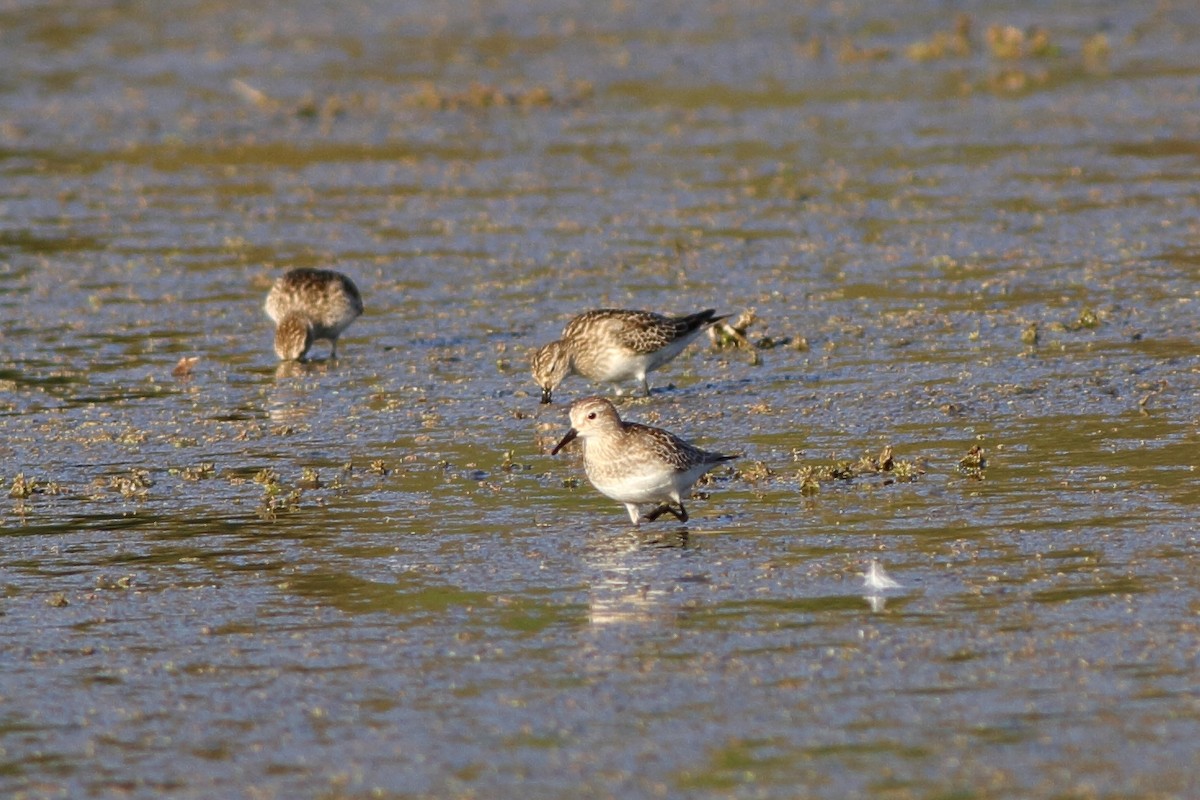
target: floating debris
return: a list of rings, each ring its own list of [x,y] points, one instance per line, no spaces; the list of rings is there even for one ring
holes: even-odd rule
[[[882,474],[886,475],[884,483],[889,484],[895,481],[906,482],[912,482],[925,473],[924,467],[920,464],[905,460],[895,460],[893,456],[893,449],[891,445],[886,445],[877,457],[864,456],[854,467],[857,474]]]
[[[1050,77],[1048,71],[1041,69],[1027,69],[1019,67],[1011,67],[999,70],[990,75],[987,81],[987,87],[995,92],[1006,94],[1015,94],[1028,91],[1037,86],[1047,83]]]
[[[954,57],[961,58],[970,56],[973,50],[970,38],[972,23],[971,17],[964,13],[959,13],[955,20],[954,28],[949,31],[937,31],[928,39],[911,43],[906,50],[906,54],[911,60],[922,62]]]
[[[893,50],[885,46],[861,46],[847,38],[840,42],[837,53],[838,62],[845,64],[883,61],[893,57]]]
[[[1045,29],[1035,26],[1026,31],[1012,25],[992,25],[985,31],[985,41],[993,57],[1002,60],[1016,60],[1028,57],[1040,58],[1060,55],[1060,48],[1051,42],[1049,33]]]
[[[278,473],[273,469],[269,468],[265,468],[254,474],[253,481],[266,487],[270,487],[278,485],[279,481]]]
[[[350,460],[343,463],[331,482],[325,487],[335,491],[343,489],[349,484],[352,478],[354,470],[353,460]]]
[[[1077,331],[1087,329],[1093,329],[1099,327],[1101,323],[1101,319],[1095,310],[1090,307],[1084,307],[1080,312],[1074,323],[1065,323],[1064,328],[1069,331]]]
[[[500,467],[502,471],[507,473],[522,472],[528,472],[534,469],[532,464],[520,462],[516,460],[514,451],[508,449],[504,454]]]
[[[892,471],[895,482],[913,482],[917,480],[919,476],[926,473],[923,467],[913,462],[905,460],[895,462]],[[885,481],[886,484],[892,481]]]
[[[299,487],[284,494],[278,484],[264,488],[264,495],[256,510],[257,516],[266,521],[274,521],[280,512],[291,512],[298,511],[300,507],[300,502],[303,492]]]
[[[195,466],[184,467],[183,469],[171,469],[168,473],[178,475],[182,480],[195,482],[204,479],[215,477],[215,464],[212,462],[202,462]]]
[[[971,447],[967,453],[958,463],[958,470],[969,478],[976,480],[982,480],[984,476],[984,470],[987,466],[987,462],[984,449],[977,445]]]
[[[831,464],[802,467],[797,476],[802,492],[810,495],[818,492],[820,484],[837,481],[848,482],[860,477],[876,475],[881,476],[883,485],[913,482],[926,473],[923,459],[909,460],[895,458],[892,446],[886,445],[877,456],[865,454],[856,461],[840,460]]]
[[[318,471],[314,468],[304,466],[300,480],[297,482],[297,486],[307,489],[316,489],[321,488],[323,484],[320,479]]]
[[[12,479],[9,495],[11,497],[22,499],[27,498],[36,493],[42,493],[44,490],[35,478],[26,478],[24,473],[20,473]]]
[[[263,109],[272,110],[278,108],[279,103],[260,90],[243,80],[234,78],[230,82],[230,88],[239,98],[248,103]]]
[[[864,576],[864,587],[868,590],[881,590],[903,588],[903,585],[888,575],[883,566],[877,560],[872,559]]]
[[[1145,394],[1138,399],[1138,405],[1139,413],[1144,416],[1149,414],[1147,407],[1151,399],[1160,394],[1167,388],[1168,384],[1165,380],[1161,380],[1155,385],[1143,383],[1138,384],[1137,388],[1141,390],[1150,390]]]
[[[198,363],[200,357],[182,357],[172,371],[172,375],[177,378],[187,378],[191,376],[193,371],[194,366]]]
[[[719,348],[734,347],[752,347],[746,336],[746,332],[758,319],[756,309],[751,308],[743,311],[733,321],[723,320],[713,325],[708,328],[708,335],[714,346]]]
[[[111,590],[120,589],[127,590],[133,587],[136,575],[124,575],[114,579],[106,575],[102,574],[95,577],[94,584],[95,588],[99,590]]]
[[[508,90],[492,85],[475,81],[463,92],[446,92],[430,82],[421,83],[416,91],[405,98],[406,104],[434,110],[451,110],[497,108],[512,108],[527,110],[537,107],[575,107],[590,99],[594,93],[594,86],[588,81],[575,81],[568,92],[556,94],[543,85],[524,89]]]
[[[308,95],[298,103],[293,112],[296,117],[313,120],[331,120],[345,115],[345,107],[346,103],[340,96],[330,95],[319,101],[314,97]]]
[[[737,477],[751,484],[759,483],[767,481],[775,475],[774,471],[763,461],[753,461],[734,468]],[[701,485],[711,482],[711,476],[705,475]]]
[[[746,334],[747,330],[759,320],[756,309],[752,308],[745,310],[731,321],[723,320],[708,327],[708,335],[714,347],[718,349],[734,348],[748,350],[751,354],[751,364],[757,366],[760,362],[760,358],[757,348],[751,343]]]
[[[126,499],[143,499],[148,493],[148,489],[154,485],[154,481],[150,478],[148,470],[135,468],[127,475],[118,475],[110,476],[108,483],[108,488],[118,492]]]
[[[887,590],[903,588],[902,584],[892,578],[877,560],[871,559],[866,572],[863,576],[864,594],[862,599],[866,600],[872,612],[877,613],[882,612],[886,608],[887,596],[883,593]]]
[[[1038,323],[1035,321],[1030,323],[1027,327],[1022,330],[1020,338],[1022,343],[1032,347],[1037,345],[1039,341]]]
[[[64,493],[64,489],[56,481],[46,481],[35,478],[27,478],[21,473],[13,478],[10,488],[9,496],[21,501],[35,494],[40,495],[58,495]]]
[[[805,496],[811,496],[819,493],[820,489],[820,482],[814,474],[814,468],[811,466],[805,466],[800,471],[798,475],[800,493]]]
[[[304,489],[296,486],[290,489],[280,482],[278,474],[274,469],[264,468],[254,475],[253,481],[263,486],[263,493],[256,511],[257,515],[265,521],[274,521],[280,512],[291,512],[299,510]],[[316,471],[307,468],[302,479],[318,480]]]

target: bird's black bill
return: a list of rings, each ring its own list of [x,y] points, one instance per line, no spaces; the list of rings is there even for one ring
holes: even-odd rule
[[[578,433],[575,428],[570,428],[562,439],[552,450],[550,454],[555,455],[566,445],[577,437]]]
[[[551,397],[552,393],[550,389],[546,388],[542,388],[541,404],[547,404],[551,403]]]

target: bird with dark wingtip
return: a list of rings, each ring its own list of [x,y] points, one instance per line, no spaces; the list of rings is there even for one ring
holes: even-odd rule
[[[689,315],[674,317],[639,310],[597,309],[578,315],[568,323],[559,339],[543,346],[532,354],[532,374],[542,391],[541,403],[550,403],[554,389],[569,375],[578,374],[596,382],[613,383],[636,379],[645,395],[651,394],[646,375],[671,361],[705,329],[726,317],[710,309]]]
[[[664,513],[671,513],[681,522],[687,522],[689,516],[681,500],[699,478],[717,465],[739,457],[700,449],[672,433],[659,428],[623,421],[610,401],[601,397],[588,397],[574,401],[570,408],[570,428],[550,454],[555,455],[566,445],[577,437],[583,441],[585,471],[591,484],[604,495],[624,504],[634,525],[655,520]],[[639,504],[656,503],[657,507],[644,517],[640,513]]]

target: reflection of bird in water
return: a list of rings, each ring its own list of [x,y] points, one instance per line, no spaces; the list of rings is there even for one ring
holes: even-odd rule
[[[882,590],[902,588],[902,584],[892,578],[877,560],[872,559],[863,577],[865,593],[864,597],[873,612],[877,613],[884,610],[887,600],[886,596],[882,594]]]
[[[671,621],[679,615],[677,604],[670,602],[673,592],[668,587],[673,582],[662,573],[663,561],[659,556],[660,550],[688,547],[688,536],[685,530],[666,531],[662,536],[648,538],[639,534],[632,534],[628,537],[607,538],[587,555],[588,566],[597,572],[595,578],[589,580],[589,622],[594,626]]]
[[[319,430],[332,423],[324,418],[323,411],[325,406],[323,393],[313,391],[315,384],[310,380],[330,373],[332,363],[328,360],[314,362],[302,361],[280,361],[275,368],[275,383],[268,395],[266,408],[268,416],[273,423],[289,425],[315,425]],[[331,405],[332,413],[344,415],[344,406],[339,413],[337,403]]]
[[[277,356],[283,361],[296,361],[304,359],[315,341],[325,339],[331,342],[331,358],[336,358],[337,337],[363,312],[363,304],[357,287],[348,277],[332,270],[296,269],[290,271],[276,281],[268,294],[264,306],[266,312],[276,325],[274,345]]]
[[[275,378],[280,379],[327,374],[329,370],[329,362],[313,362],[289,360],[279,361],[275,371]]]
[[[669,317],[645,311],[610,309],[598,309],[578,315],[564,328],[560,339],[545,345],[534,353],[532,359],[533,376],[542,390],[542,403],[550,403],[553,390],[569,375],[578,374],[597,382],[610,383],[636,378],[647,397],[650,393],[646,374],[670,362],[707,327],[724,318],[711,309],[681,317]]]
[[[902,588],[902,584],[890,577],[879,562],[873,559],[870,563],[867,571],[864,577],[864,588],[871,590],[877,590],[898,588]]]
[[[298,378],[310,374],[305,368],[310,365],[294,362],[281,362],[276,371],[276,380],[267,397],[266,410],[268,417],[273,424],[293,426],[319,424],[323,403],[320,395],[311,391],[310,382],[301,380],[284,380],[283,378]]]
[[[642,518],[637,504],[654,503],[660,504],[643,519],[650,522],[668,511],[683,523],[689,519],[681,498],[701,476],[717,465],[737,457],[703,450],[663,429],[622,421],[611,402],[601,397],[590,397],[575,401],[570,408],[571,427],[552,451],[552,456],[577,436],[583,440],[585,471],[591,483],[603,494],[624,504],[634,525],[638,525]]]

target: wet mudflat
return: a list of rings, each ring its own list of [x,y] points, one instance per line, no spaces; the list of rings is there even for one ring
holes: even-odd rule
[[[1191,797],[1200,791],[1200,580],[1197,518],[1200,366],[1200,15],[1191,5],[972,3],[956,21],[939,2],[894,4],[457,4],[295,3],[267,11],[227,3],[15,5],[0,10],[0,650],[0,792],[13,797],[1061,797]],[[528,374],[527,349],[553,339],[574,312],[603,305],[686,312],[708,307],[757,318],[744,330],[755,351],[698,344],[653,378],[653,397],[619,399],[621,413],[743,458],[699,487],[686,528],[666,519],[633,531],[622,508],[586,485],[576,451],[546,455],[566,428],[565,402],[598,389],[571,378],[544,407]],[[368,309],[339,342],[340,360],[277,368],[261,300],[278,273],[297,266],[335,267],[356,279]],[[868,591],[862,577],[874,560],[902,585]]]

